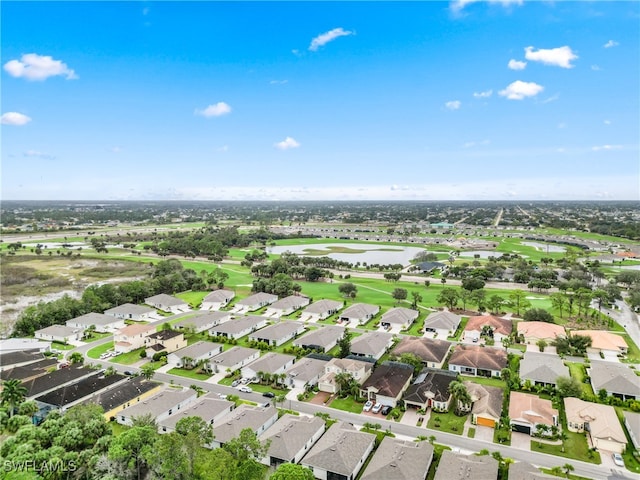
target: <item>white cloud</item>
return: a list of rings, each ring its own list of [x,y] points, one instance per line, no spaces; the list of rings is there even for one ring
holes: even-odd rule
[[[462,145],[463,148],[470,148],[480,146],[485,146],[490,144],[490,140],[486,139],[478,142],[474,141],[471,141],[467,142]]]
[[[527,60],[540,62],[546,65],[556,66],[564,68],[574,68],[570,62],[579,58],[571,49],[569,46],[564,46],[551,49],[539,49],[534,52],[534,47],[530,46],[525,48],[525,57]]]
[[[36,150],[29,150],[22,154],[26,157],[39,158],[48,160],[52,160],[56,158],[55,157],[49,154],[44,153]]]
[[[272,85],[280,85],[287,84],[288,82],[288,80],[284,79],[286,80],[271,80],[269,83]]]
[[[461,102],[457,100],[452,100],[454,101],[449,101],[445,103],[445,107],[450,110],[456,110],[460,108],[461,104]]]
[[[43,80],[53,76],[65,76],[68,80],[73,79],[77,79],[78,77],[73,70],[68,68],[66,64],[59,60],[55,60],[50,56],[43,56],[33,53],[22,55],[21,60],[11,60],[4,65],[4,68],[11,76],[19,78],[23,77],[29,80]]]
[[[598,65],[594,64],[595,65],[591,65],[591,70],[596,71],[600,71],[601,69]]]
[[[611,48],[619,45],[619,43],[613,40],[610,40],[602,46],[605,48]]]
[[[18,112],[5,112],[0,118],[0,123],[4,125],[23,126],[30,122],[32,119],[28,116]]]
[[[516,59],[511,59],[508,63],[508,68],[512,70],[523,70],[526,68],[527,62],[515,60]]]
[[[313,38],[308,49],[311,51],[317,51],[319,47],[323,46],[328,43],[342,36],[348,36],[356,34],[352,31],[346,31],[340,27],[321,34]]]
[[[520,80],[513,82],[503,90],[499,91],[499,95],[503,96],[510,100],[521,100],[527,97],[532,97],[543,91],[544,87],[533,82],[524,82]]]
[[[604,151],[619,150],[623,148],[622,145],[614,145],[607,144],[599,146],[594,146],[592,147],[592,151]]]
[[[216,116],[214,117],[225,115],[230,113],[232,109],[227,103],[223,102],[219,102],[211,105],[202,110],[197,110],[196,108],[195,114],[204,116],[208,118]]]
[[[455,0],[451,2],[450,7],[454,12],[459,12],[463,9],[470,4],[479,2],[485,0]],[[512,5],[517,5],[519,6],[523,4],[523,0],[489,0],[485,3],[495,4],[499,4],[504,7],[508,7]]]
[[[490,90],[479,92],[474,92],[473,95],[476,98],[487,98],[492,96],[493,91],[490,88]]]
[[[298,142],[293,138],[288,136],[282,141],[274,144],[274,148],[275,147],[281,150],[286,150],[300,147],[300,143]]]
[[[560,98],[560,94],[558,93],[542,101],[543,104],[550,103],[559,99]]]

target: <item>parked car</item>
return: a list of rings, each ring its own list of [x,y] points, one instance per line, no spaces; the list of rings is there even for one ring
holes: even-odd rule
[[[231,385],[232,387],[236,387],[241,384],[240,380],[234,380]]]
[[[238,386],[238,390],[245,393],[251,393],[253,392],[252,388],[244,385],[243,385],[239,387]]]
[[[624,467],[625,465],[623,457],[618,453],[613,453],[612,456],[614,463],[618,466]]]
[[[363,411],[368,412],[372,409],[373,405],[373,403],[372,401],[368,401],[364,404],[363,409]]]
[[[383,406],[382,404],[378,403],[377,403],[373,406],[372,411],[372,412],[376,414],[380,412]]]
[[[381,410],[381,414],[386,416],[387,415],[391,412],[392,408],[391,406],[386,405],[384,406],[383,406]]]
[[[245,377],[246,378],[242,378],[240,381],[243,385],[247,385],[245,384],[249,383],[250,379]]]
[[[135,374],[131,371],[125,370],[127,371],[122,372],[124,373],[124,375],[128,376],[132,376]]]
[[[274,398],[275,396],[276,395],[272,392],[268,391],[261,394],[265,397],[270,398]]]
[[[112,355],[109,353],[104,352],[106,353],[101,354],[99,358],[101,359],[105,359],[110,357]]]

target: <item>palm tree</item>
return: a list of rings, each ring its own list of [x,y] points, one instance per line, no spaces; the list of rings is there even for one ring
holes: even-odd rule
[[[570,475],[570,472],[574,471],[575,469],[572,464],[566,463],[562,466],[562,467],[568,479]]]
[[[0,404],[10,406],[10,417],[15,413],[15,407],[23,402],[28,392],[27,388],[23,386],[20,380],[16,379],[11,379],[4,382],[2,391],[0,394]]]
[[[465,410],[467,410],[472,401],[470,396],[465,385],[459,381],[453,381],[449,386],[449,393],[451,394],[455,407],[455,414],[461,416]]]
[[[69,358],[72,364],[83,363],[84,359],[83,355],[79,352],[75,352],[71,354]]]
[[[335,382],[338,387],[338,391],[348,391],[353,380],[353,376],[349,373],[345,372],[341,372],[336,374],[334,378]]]
[[[141,375],[147,380],[151,380],[155,374],[155,370],[153,366],[149,364],[147,364],[141,367]]]

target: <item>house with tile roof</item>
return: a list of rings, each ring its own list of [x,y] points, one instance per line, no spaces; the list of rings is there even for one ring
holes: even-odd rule
[[[114,337],[114,350],[119,354],[126,353],[144,346],[146,337],[156,332],[156,327],[152,325],[143,323],[129,325],[115,332]]]
[[[347,308],[339,315],[339,323],[353,323],[358,325],[362,325],[366,323],[374,317],[379,312],[380,308],[379,306],[361,303],[356,303]]]
[[[571,331],[571,336],[586,336],[591,338],[592,340],[591,346],[587,348],[587,353],[595,354],[614,355],[626,355],[628,350],[628,346],[624,338],[620,335],[600,330],[575,330]]]
[[[557,338],[567,336],[563,326],[547,322],[537,321],[522,321],[517,323],[517,334],[523,338],[525,343],[535,345],[538,341],[543,340],[549,344]]]
[[[425,368],[415,379],[406,391],[402,399],[407,408],[411,407],[426,410],[430,408],[437,411],[448,411],[451,401],[451,395],[449,391],[449,385],[457,379],[457,373],[445,370]]]
[[[235,297],[235,292],[230,290],[220,289],[212,292],[205,296],[200,306],[200,310],[219,310],[227,306],[231,300]]]
[[[433,458],[434,447],[426,441],[415,442],[411,440],[403,440],[386,436],[381,442],[359,480],[378,480],[382,479],[393,480],[425,480]]]
[[[383,314],[380,319],[380,324],[383,328],[392,329],[395,331],[406,330],[410,327],[419,316],[419,311],[403,307],[395,307],[397,308],[392,308]]]
[[[402,364],[389,363],[377,366],[369,378],[361,385],[360,392],[361,397],[374,402],[394,407],[397,405],[400,399],[409,386],[413,375],[413,367]]]
[[[566,397],[564,401],[568,430],[572,432],[587,432],[591,439],[592,444],[596,448],[613,452],[621,453],[625,450],[627,443],[627,439],[616,414],[614,407],[608,405],[586,402],[580,399],[573,397]]]
[[[444,339],[455,334],[461,322],[461,316],[448,311],[437,311],[439,312],[434,312],[428,315],[424,323],[424,329],[425,333],[429,332],[434,334],[438,337]]]
[[[566,366],[561,358],[554,354],[542,353],[527,351],[524,355],[520,362],[519,373],[522,384],[528,380],[534,385],[551,386],[556,387],[556,382],[558,377],[570,377],[569,368]]]
[[[258,436],[262,434],[278,420],[278,412],[276,408],[271,405],[267,406],[257,406],[245,404],[241,404],[236,409],[214,422],[213,427],[215,437],[212,443],[212,448],[219,448],[223,446],[231,440],[237,438],[240,434],[242,430],[249,428]]]
[[[552,426],[558,427],[559,423],[559,413],[557,409],[554,409],[550,400],[542,399],[536,395],[521,392],[511,391],[509,403],[509,414],[511,429],[515,431],[533,436],[533,434],[546,432],[546,435],[550,435]]]
[[[593,360],[587,369],[587,373],[591,379],[591,384],[596,395],[601,390],[605,390],[607,394],[624,400],[632,399],[633,400],[640,397],[640,378],[625,364],[618,363],[614,362],[600,361]]]
[[[325,423],[321,418],[298,415],[284,414],[279,420],[261,434],[257,440],[263,442],[270,441],[266,456],[259,461],[265,465],[277,468],[281,463],[299,463],[303,457],[319,439],[325,431]]]
[[[334,325],[329,325],[313,330],[298,338],[293,343],[295,346],[320,352],[327,352],[337,345],[337,343],[344,335],[346,328]]]
[[[463,341],[476,343],[479,342],[483,329],[491,329],[493,339],[496,344],[501,344],[502,340],[509,337],[511,335],[513,327],[511,320],[491,315],[481,315],[477,316],[473,316],[469,318],[464,330]]]
[[[325,299],[313,303],[303,310],[300,319],[302,321],[308,321],[315,322],[319,320],[323,320],[337,313],[344,306],[343,302]]]
[[[350,353],[354,356],[368,358],[378,360],[393,346],[394,338],[392,334],[385,332],[376,331],[374,332],[368,332],[352,339]]]
[[[506,351],[502,349],[481,346],[461,345],[460,344],[455,346],[449,360],[449,370],[454,371],[462,375],[495,377],[499,377],[502,369],[507,367],[508,362]]]
[[[310,300],[308,297],[301,295],[291,295],[276,301],[268,307],[264,315],[267,317],[276,317],[278,318],[295,312],[310,304]]]
[[[331,426],[306,455],[300,463],[312,470],[316,479],[324,480],[341,479],[355,479],[373,450],[375,443],[376,436],[372,434],[358,431],[350,424],[343,422],[337,422]]]
[[[442,368],[452,344],[448,341],[428,338],[424,337],[416,337],[406,336],[395,346],[391,352],[392,356],[400,357],[402,354],[409,353],[415,355],[422,360],[424,366],[432,368]]]
[[[318,380],[318,387],[320,391],[331,393],[337,393],[340,389],[339,385],[335,382],[335,376],[340,373],[348,373],[361,385],[368,379],[371,374],[374,366],[369,362],[343,358],[345,359],[335,358],[326,363],[324,373]]]
[[[292,321],[281,321],[256,331],[250,334],[249,340],[260,342],[264,342],[269,345],[277,347],[305,332],[306,328],[303,323]]]
[[[463,382],[472,401],[472,406],[470,411],[472,424],[481,426],[485,426],[493,428],[498,424],[502,412],[503,398],[503,390],[498,387],[487,386],[467,381]]]

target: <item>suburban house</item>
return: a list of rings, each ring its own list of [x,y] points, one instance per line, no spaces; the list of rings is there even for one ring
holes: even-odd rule
[[[44,374],[48,371],[57,368],[58,363],[57,358],[48,358],[25,365],[13,367],[7,367],[7,369],[0,371],[0,380],[5,381],[13,379],[15,380],[26,381],[28,380]]]
[[[325,365],[325,372],[318,381],[318,387],[320,391],[331,393],[333,394],[338,392],[340,387],[335,381],[335,376],[340,373],[348,373],[360,384],[367,380],[372,373],[373,365],[369,362],[350,359],[346,359],[334,358]]]
[[[419,311],[403,307],[397,307],[389,310],[382,315],[380,319],[380,325],[384,328],[396,331],[404,330],[408,329],[419,316]]]
[[[441,311],[437,312],[434,312],[428,315],[424,323],[424,328],[425,332],[433,332],[437,337],[446,338],[454,335],[460,324],[461,320],[461,316],[460,316],[448,311]]]
[[[354,322],[359,325],[363,325],[373,318],[380,310],[379,306],[361,303],[357,303],[352,305],[344,310],[339,317],[339,323],[347,323]]]
[[[318,384],[320,376],[324,374],[325,366],[329,361],[307,357],[300,359],[293,365],[287,368],[285,372],[287,376],[284,382],[287,387],[290,388],[304,389],[308,387]]]
[[[0,372],[6,371],[6,370],[31,364],[42,361],[46,358],[42,353],[35,349],[33,350],[19,351],[3,353],[0,354]]]
[[[564,401],[568,430],[574,432],[581,432],[585,431],[589,434],[594,447],[600,449],[614,452],[621,453],[625,450],[627,443],[627,439],[618,419],[614,407],[607,405],[586,402],[574,397],[566,397]]]
[[[236,302],[233,310],[237,312],[243,313],[257,310],[268,305],[272,304],[278,300],[278,296],[262,292],[259,292]]]
[[[434,447],[426,441],[417,442],[385,436],[367,466],[360,480],[424,480],[427,476],[433,457]]]
[[[166,294],[159,294],[151,297],[145,298],[145,304],[149,305],[157,309],[167,312],[175,314],[186,312],[190,310],[188,303],[176,297]]]
[[[449,384],[457,380],[457,373],[444,370],[425,368],[408,388],[403,398],[403,401],[406,407],[412,407],[418,409],[426,410],[430,408],[437,411],[447,411],[451,401],[451,395],[449,391]]]
[[[444,263],[435,261],[427,261],[417,264],[416,266],[419,271],[424,274],[431,274],[433,271],[442,269],[445,265]]]
[[[125,353],[143,347],[146,341],[146,337],[157,331],[153,325],[147,324],[131,324],[115,332],[114,337],[114,348],[117,353]]]
[[[467,455],[449,450],[443,450],[439,464],[435,475],[434,480],[469,480],[473,479],[494,480],[498,478],[498,473],[499,465],[498,461],[491,456],[487,455]]]
[[[385,332],[374,331],[376,332],[367,332],[360,336],[353,338],[351,342],[351,355],[378,360],[382,357],[393,344],[394,338],[392,334]]]
[[[32,338],[9,338],[5,339],[0,339],[0,353],[7,353],[19,351],[36,350],[40,352],[46,352],[50,351],[51,343]]]
[[[95,404],[100,406],[104,411],[104,418],[108,421],[115,419],[119,412],[129,407],[147,399],[161,391],[163,384],[146,380],[141,376],[132,378],[126,383],[117,385],[116,387],[91,396],[89,399],[85,399],[81,404]]]
[[[325,422],[320,418],[288,414],[284,414],[279,420],[260,435],[258,440],[262,442],[271,441],[266,456],[259,461],[268,466],[276,467],[283,463],[299,463],[302,458],[324,433],[325,429]]]
[[[509,467],[509,480],[557,480],[558,476],[548,475],[543,473],[533,465],[527,462],[517,461],[518,462],[511,463]]]
[[[39,408],[39,416],[45,415],[51,411],[56,410],[63,412],[72,407],[80,403],[89,396],[97,395],[113,387],[116,388],[120,384],[126,383],[128,379],[126,376],[117,374],[108,375],[104,375],[104,372],[99,372],[73,383],[62,386],[41,396],[36,397],[35,401]]]
[[[220,448],[231,440],[237,438],[243,429],[249,428],[259,436],[275,423],[278,419],[278,412],[276,408],[272,406],[265,407],[242,404],[236,408],[236,409],[214,422],[213,427],[215,433],[215,437],[212,443],[212,448]]]
[[[500,345],[503,339],[511,336],[513,324],[510,320],[490,315],[481,315],[479,316],[473,316],[469,318],[464,330],[463,341],[477,343],[480,339],[483,331],[490,332],[489,336],[492,337],[496,344]]]
[[[207,331],[216,326],[231,320],[232,316],[230,312],[224,312],[214,311],[212,312],[187,318],[174,324],[174,328],[180,330],[193,329],[194,333],[199,333]]]
[[[21,385],[27,389],[25,398],[30,400],[38,396],[43,395],[61,387],[91,376],[95,374],[95,370],[76,365],[72,365],[68,368],[61,369],[48,373],[41,374],[32,378],[24,380]]]
[[[214,373],[225,372],[233,372],[239,369],[260,357],[260,350],[240,346],[236,346],[212,358],[210,362],[211,368]]]
[[[133,419],[144,415],[151,415],[158,423],[171,415],[189,406],[195,402],[197,398],[197,392],[192,389],[184,389],[180,390],[167,387],[159,393],[120,411],[116,417],[116,421],[123,425],[132,426]]]
[[[243,316],[227,322],[217,325],[209,330],[209,334],[213,336],[221,336],[231,338],[238,339],[251,333],[258,329],[263,328],[267,323],[266,317],[247,315],[249,316]]]
[[[83,336],[83,329],[75,328],[64,325],[52,325],[35,331],[35,338],[40,340],[51,341],[62,343],[66,343],[80,341]]]
[[[123,319],[100,313],[92,312],[66,321],[66,325],[69,327],[85,330],[93,326],[96,332],[103,333],[112,333],[121,328],[125,327],[125,323]]]
[[[331,350],[344,335],[345,330],[343,327],[332,325],[328,325],[312,331],[296,339],[293,344],[298,347],[323,352]]]
[[[586,336],[592,338],[592,345],[587,349],[587,353],[596,354],[603,354],[605,357],[610,356],[626,355],[628,350],[628,345],[622,336],[602,330],[575,330],[570,332],[572,336]]]
[[[449,360],[449,370],[457,372],[463,375],[494,377],[499,377],[502,369],[507,367],[508,362],[506,351],[503,349],[479,346],[461,345],[456,345]]]
[[[310,300],[308,297],[300,295],[290,295],[274,302],[268,307],[264,315],[267,317],[279,317],[288,315],[310,304]]]
[[[301,323],[290,321],[282,321],[266,327],[254,332],[249,336],[249,340],[260,342],[264,342],[272,346],[279,346],[296,337],[305,331],[305,325]]]
[[[410,353],[420,358],[426,367],[437,368],[442,368],[452,344],[449,341],[433,339],[422,337],[411,337],[407,336],[400,341],[391,352],[392,355],[399,357],[403,354]]]
[[[169,433],[175,431],[177,423],[182,419],[194,416],[201,418],[207,424],[212,425],[226,415],[231,413],[236,403],[218,398],[216,394],[209,393],[199,398],[192,404],[158,422],[159,433]]]
[[[640,413],[625,411],[623,411],[624,423],[626,427],[633,445],[636,451],[640,452]]]
[[[325,319],[332,315],[336,314],[344,305],[342,302],[324,299],[313,303],[304,310],[300,318],[301,321],[309,321],[314,322]]]
[[[601,390],[605,390],[608,394],[624,400],[631,399],[636,399],[640,397],[640,378],[628,367],[624,364],[615,362],[599,361],[593,360],[590,366],[587,370],[587,373],[591,379],[591,384],[596,395]]]
[[[556,387],[556,382],[558,377],[570,377],[569,368],[564,364],[562,359],[556,355],[527,351],[520,362],[519,371],[521,382],[528,380],[534,385],[551,386]]]
[[[212,358],[223,352],[223,345],[216,343],[205,341],[198,341],[198,342],[171,353],[167,357],[167,364],[177,368],[192,368],[201,363],[205,369],[211,369],[209,363]]]
[[[472,424],[494,428],[499,421],[502,412],[503,398],[503,390],[498,387],[487,386],[467,381],[463,383],[472,401],[471,414],[471,420]]]
[[[248,378],[250,379],[255,377],[260,378],[260,372],[272,375],[284,374],[284,371],[295,363],[296,357],[292,355],[288,355],[274,352],[269,352],[255,360],[241,369],[241,374],[243,378]]]
[[[385,405],[396,407],[402,396],[409,386],[413,375],[413,366],[402,364],[386,363],[376,367],[374,371],[369,377],[361,386],[360,395],[368,400]]]
[[[300,464],[311,469],[316,479],[325,480],[354,480],[370,455],[375,445],[376,436],[372,434],[358,431],[353,425],[343,422],[337,422],[331,426],[303,459]]]
[[[157,310],[149,307],[127,303],[107,310],[103,313],[119,319],[126,319],[138,321],[144,321],[152,319]]]
[[[235,297],[235,292],[229,290],[221,289],[212,292],[205,296],[200,306],[200,310],[219,310],[228,305],[231,300]]]
[[[187,342],[182,332],[168,329],[155,332],[147,336],[145,340],[145,347],[148,357],[153,357],[154,354],[165,351],[169,353],[176,351],[187,346]]]
[[[517,323],[517,334],[524,339],[524,343],[535,345],[538,341],[543,340],[549,344],[557,338],[567,336],[563,326],[551,323],[539,321],[522,321]]]
[[[551,435],[551,427],[559,425],[559,415],[558,410],[553,408],[551,400],[542,399],[536,395],[521,392],[511,391],[509,402],[509,414],[511,429],[516,432],[525,433],[532,436],[537,433],[545,435]]]

